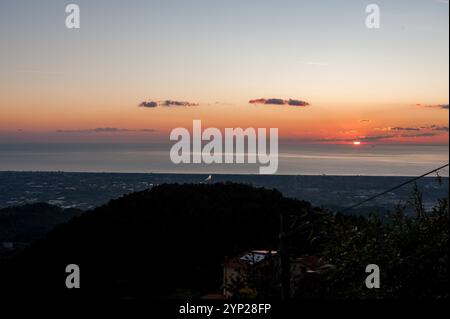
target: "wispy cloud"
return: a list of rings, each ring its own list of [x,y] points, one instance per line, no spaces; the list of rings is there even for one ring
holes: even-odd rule
[[[435,104],[427,105],[417,104],[417,106],[419,106],[427,108],[444,109],[448,110],[449,108],[449,104]]]
[[[374,130],[386,132],[391,131],[412,131],[419,132],[428,131],[432,131],[449,132],[449,128],[448,126],[432,124],[433,125],[428,125],[417,127],[389,127],[377,128]]]
[[[439,133],[428,132],[428,133],[409,134],[403,134],[399,136],[401,137],[409,138],[424,137],[430,137],[439,135]]]
[[[150,108],[156,108],[158,106],[158,102],[150,101],[144,101],[142,102],[137,106],[143,107]]]
[[[357,136],[353,138],[328,138],[320,139],[319,142],[350,142],[359,141],[368,143],[373,142],[377,142],[389,140],[397,138],[413,138],[428,137],[432,137],[440,134],[436,132],[425,132],[423,133],[416,133],[394,134],[385,134],[375,135],[361,136]]]
[[[183,107],[197,106],[200,104],[196,103],[195,103],[183,101],[170,100],[158,101],[153,101],[149,100],[151,101],[145,101],[141,102],[138,106],[142,107],[151,108],[155,108],[159,106],[171,107],[172,106],[185,106]]]
[[[422,127],[421,129],[424,129],[434,131],[438,131],[449,132],[449,127],[447,126],[429,125],[431,126]]]
[[[391,140],[397,138],[404,138],[413,139],[418,138],[439,136],[443,136],[443,134],[448,134],[449,130],[449,126],[439,125],[434,125],[428,125],[417,127],[402,127],[400,126],[394,127],[376,128],[375,131],[379,131],[379,134],[373,133],[366,135],[360,135],[352,134],[354,132],[350,131],[341,132],[339,133],[344,134],[350,133],[352,137],[328,138],[320,139],[319,142],[351,142],[355,141],[368,142],[373,142]]]
[[[358,140],[365,142],[371,142],[383,140],[395,138],[397,136],[393,135],[371,135],[373,136],[368,136],[360,137]]]
[[[196,103],[189,102],[183,101],[176,101],[170,100],[166,100],[161,102],[160,101],[160,105],[165,106],[197,106],[200,104]]]
[[[356,140],[363,142],[373,142],[378,141],[395,138],[397,136],[393,135],[389,135],[387,134],[385,135],[381,135],[363,136],[359,136],[352,138],[328,138],[320,139],[319,142],[352,142]]]
[[[295,99],[291,99],[287,100],[278,98],[268,98],[270,99],[263,98],[259,98],[261,99],[257,99],[251,100],[249,102],[250,104],[254,104],[275,105],[281,105],[298,106],[303,107],[311,105],[308,102],[300,100]]]
[[[421,129],[422,128],[410,127],[394,127],[390,128],[390,130],[395,131],[420,131]]]
[[[58,133],[109,133],[130,132],[137,132],[152,133],[157,131],[153,129],[130,129],[120,128],[108,127],[104,127],[102,128],[87,129],[73,130],[57,130]]]

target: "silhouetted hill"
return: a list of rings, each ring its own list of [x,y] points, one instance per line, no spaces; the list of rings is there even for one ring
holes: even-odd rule
[[[23,299],[25,293],[47,296],[48,291],[52,291],[54,296],[79,296],[124,298],[155,297],[169,297],[183,292],[185,296],[198,296],[203,293],[217,290],[221,286],[223,258],[227,255],[234,255],[248,249],[278,249],[279,213],[283,212],[298,217],[296,222],[319,220],[319,211],[306,202],[284,198],[278,191],[255,188],[241,184],[185,185],[172,184],[157,186],[150,190],[130,194],[86,213],[57,228],[42,240],[0,269],[0,288],[12,295],[16,290]],[[65,287],[65,267],[69,264],[78,264],[81,270],[81,289],[69,291]]]
[[[39,238],[58,225],[66,222],[82,213],[82,211],[77,209],[65,209],[44,203],[38,203],[36,204],[30,204],[21,206],[11,207],[0,209],[0,242],[30,242]]]

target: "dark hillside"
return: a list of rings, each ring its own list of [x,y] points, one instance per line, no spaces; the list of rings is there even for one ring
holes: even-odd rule
[[[0,243],[5,242],[31,242],[41,237],[47,232],[58,225],[68,221],[72,218],[82,213],[82,211],[77,209],[65,209],[44,203],[39,203],[35,204],[29,204],[21,206],[11,207],[0,209]]]
[[[184,292],[184,297],[195,296],[219,289],[222,279],[222,265],[224,256],[237,254],[247,249],[277,249],[280,211],[298,216],[297,220],[315,220],[319,212],[308,203],[285,198],[277,191],[261,189],[239,184],[185,185],[172,184],[155,187],[151,190],[130,194],[78,217],[53,231],[43,240],[26,251],[0,271],[4,276],[0,287],[13,288],[23,296],[24,291],[42,296],[52,290],[59,297],[69,294],[97,297],[137,298],[142,297],[165,297]],[[65,267],[69,264],[79,264],[81,271],[81,289],[69,292],[65,287]]]
[[[448,243],[449,227],[448,198],[441,199],[432,210],[426,210],[422,204],[420,193],[415,193],[411,208],[415,213],[411,216],[405,213],[405,207],[393,207],[392,213],[382,219],[375,214],[368,217],[328,213],[313,207],[307,202],[285,198],[278,191],[237,184],[168,184],[154,187],[150,190],[130,194],[79,216],[60,226],[16,256],[0,264],[0,292],[20,300],[41,297],[48,300],[66,299],[71,302],[78,297],[96,301],[100,299],[117,300],[136,300],[178,298],[198,298],[205,294],[219,292],[222,283],[224,256],[234,257],[248,250],[279,250],[280,213],[284,213],[286,230],[291,236],[285,241],[292,262],[306,255],[320,257],[326,264],[326,270],[316,272],[312,278],[309,272],[297,273],[297,281],[292,285],[294,298],[309,299],[448,299],[450,295],[448,287]],[[259,281],[257,298],[280,297],[279,271],[275,270]],[[81,289],[68,290],[65,285],[65,267],[70,264],[80,265]],[[366,268],[370,264],[377,264],[381,270],[382,289],[368,289],[365,284]]]

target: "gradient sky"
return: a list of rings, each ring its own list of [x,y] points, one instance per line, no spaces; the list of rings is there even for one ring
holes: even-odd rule
[[[376,1],[381,10],[381,29],[371,30],[365,27],[365,8],[369,1],[353,0],[340,1],[260,0],[127,0],[76,0],[81,9],[81,30],[68,30],[65,26],[65,1],[49,0],[33,1],[0,1],[0,142],[23,141],[140,141],[155,138],[167,139],[169,130],[179,126],[190,127],[193,119],[202,119],[204,126],[227,127],[278,127],[282,138],[295,142],[317,142],[344,143],[359,140],[376,143],[448,143],[448,89],[449,83],[448,0],[394,0]],[[298,99],[311,103],[306,107],[248,104],[249,100],[258,98]],[[143,101],[160,101],[165,100],[188,101],[199,106],[146,108],[137,106]],[[108,132],[96,128],[111,128]]]

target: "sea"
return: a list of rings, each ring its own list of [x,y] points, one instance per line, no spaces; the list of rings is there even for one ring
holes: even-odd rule
[[[66,208],[92,209],[129,193],[151,188],[164,183],[201,183],[234,182],[279,190],[284,196],[308,201],[312,204],[337,212],[448,163],[448,146],[387,145],[379,146],[364,145],[357,147],[346,145],[291,145],[280,147],[279,170],[276,175],[259,175],[257,166],[248,164],[230,165],[208,165],[202,164],[180,165],[172,164],[165,145],[123,144],[48,144],[32,145],[14,144],[0,146],[0,208],[39,202],[44,202]],[[448,197],[448,167],[424,178],[388,193],[353,210],[356,214],[366,214],[373,211],[392,211],[397,205],[407,205],[412,199],[415,183],[422,194],[425,207],[430,210],[441,198]]]
[[[170,159],[170,145],[166,144],[84,143],[70,143],[66,144],[50,143],[42,144],[13,143],[0,145],[0,171],[49,171],[82,172],[138,173],[243,174],[258,174],[261,164],[173,164]],[[281,144],[279,150],[277,175],[341,175],[356,176],[360,175],[369,176],[416,176],[448,163],[449,159],[449,145],[351,145]],[[448,177],[448,170],[443,170],[442,174]]]

